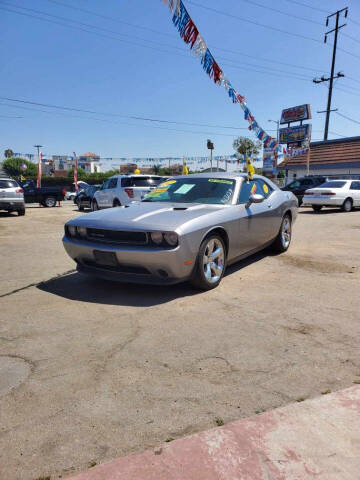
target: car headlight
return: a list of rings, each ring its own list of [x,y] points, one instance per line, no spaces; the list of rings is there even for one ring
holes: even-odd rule
[[[71,237],[75,237],[77,233],[76,231],[76,227],[72,225],[71,225],[69,226],[68,227],[68,231]]]
[[[162,232],[152,232],[151,235],[151,239],[155,244],[159,245],[161,244],[163,240],[163,236]]]
[[[174,232],[168,232],[170,233],[165,233],[164,236],[165,241],[171,246],[176,246],[178,243],[178,235]]]
[[[87,231],[86,227],[82,227],[78,226],[77,228],[76,226],[77,234],[81,237],[86,237],[87,235]]]

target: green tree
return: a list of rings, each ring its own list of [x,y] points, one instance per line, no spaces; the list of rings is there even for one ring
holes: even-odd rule
[[[2,167],[6,174],[12,177],[17,177],[21,175],[28,176],[37,176],[37,165],[29,161],[22,158],[14,157],[10,157],[2,162]],[[20,167],[24,163],[27,167],[26,171],[22,171]]]
[[[80,167],[78,167],[77,172],[77,179],[80,180],[86,181],[87,174],[85,170]],[[74,167],[67,171],[67,177],[72,178],[74,177]]]
[[[4,156],[6,159],[10,158],[14,156],[14,151],[13,153],[12,149],[9,148],[4,151]]]
[[[159,175],[160,169],[161,171],[161,166],[159,165],[153,165],[152,169],[154,174],[157,175]]]
[[[233,141],[233,148],[236,150],[237,154],[242,156],[245,154],[252,155],[256,155],[260,152],[262,145],[260,141],[254,141],[247,137],[239,137]]]

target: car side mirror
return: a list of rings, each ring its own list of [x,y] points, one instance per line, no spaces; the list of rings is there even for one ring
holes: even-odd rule
[[[250,195],[249,199],[246,205],[246,208],[249,208],[251,204],[256,203],[262,203],[265,199],[265,197],[259,194],[252,194],[254,195]]]

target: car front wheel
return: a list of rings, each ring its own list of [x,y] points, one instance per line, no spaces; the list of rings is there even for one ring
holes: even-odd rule
[[[226,265],[226,253],[224,241],[219,235],[210,235],[204,239],[200,247],[195,267],[191,280],[191,284],[196,288],[203,290],[210,290],[218,286],[224,274]]]
[[[92,205],[92,211],[96,211],[100,209],[99,208],[96,200],[93,200]]]
[[[55,207],[56,205],[56,198],[51,196],[44,198],[44,206],[49,207]]]
[[[282,253],[288,250],[291,242],[292,236],[292,224],[290,215],[286,214],[283,218],[279,232],[273,244],[273,250],[278,253]]]

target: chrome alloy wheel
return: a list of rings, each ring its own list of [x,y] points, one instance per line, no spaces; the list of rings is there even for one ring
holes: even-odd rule
[[[206,280],[209,284],[213,284],[219,281],[222,275],[224,268],[224,251],[222,243],[218,239],[214,238],[210,239],[205,248],[203,258],[203,263],[204,275]]]
[[[283,246],[286,250],[288,248],[291,241],[291,223],[290,219],[286,216],[284,220],[282,225],[281,238]]]

